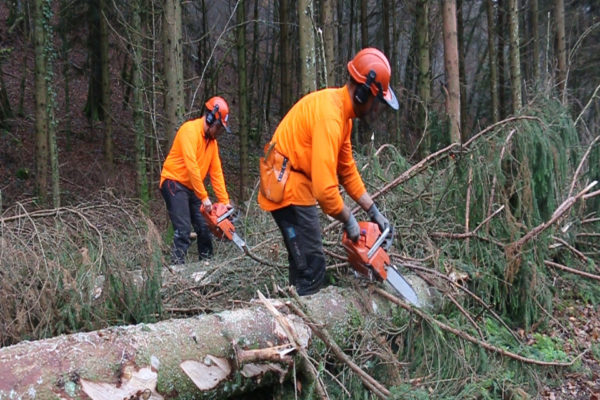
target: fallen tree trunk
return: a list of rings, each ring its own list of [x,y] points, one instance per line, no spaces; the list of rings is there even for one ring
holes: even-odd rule
[[[59,398],[63,399],[90,398],[94,400],[122,398],[164,399],[171,398],[225,398],[286,379],[290,374],[292,362],[287,335],[270,312],[259,304],[248,308],[190,318],[106,329],[98,331],[68,335],[32,342],[24,342],[0,349],[0,398]],[[312,315],[319,316],[319,323],[331,332],[343,332],[352,309],[365,312],[356,292],[330,287],[315,295],[302,298]],[[311,330],[305,322],[279,304],[279,310],[293,328],[302,348],[309,348],[311,341]],[[262,362],[256,362],[259,353],[247,353],[247,349],[262,349],[273,348]],[[387,309],[384,301],[376,307],[380,311]]]

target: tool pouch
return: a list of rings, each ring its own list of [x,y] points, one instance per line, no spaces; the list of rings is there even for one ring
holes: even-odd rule
[[[288,158],[284,156],[275,149],[275,143],[267,143],[265,146],[265,156],[260,158],[260,191],[263,196],[272,202],[279,203],[283,200],[285,185],[288,179],[291,169]]]

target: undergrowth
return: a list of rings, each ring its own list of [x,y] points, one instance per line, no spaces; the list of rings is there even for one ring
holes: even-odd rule
[[[575,194],[599,175],[600,146],[594,147],[578,178],[573,176],[587,145],[580,143],[572,122],[558,103],[548,100],[525,109],[522,117],[500,125],[463,149],[454,149],[377,198],[379,209],[392,221],[396,232],[391,255],[403,273],[411,273],[437,288],[440,300],[425,309],[427,320],[399,308],[390,316],[353,316],[340,346],[367,372],[391,388],[392,399],[477,399],[524,398],[537,392],[543,383],[560,375],[557,369],[536,366],[491,352],[438,326],[433,319],[497,348],[539,361],[569,362],[574,356],[565,349],[578,347],[566,337],[553,338],[545,330],[555,310],[572,301],[599,304],[600,290],[593,281],[549,267],[550,262],[597,274],[600,249],[593,241],[600,229],[598,218],[598,196],[576,204],[558,221],[519,246],[515,245],[531,231],[551,219],[573,185]],[[267,296],[277,296],[279,287],[287,286],[287,253],[271,215],[257,209],[255,193],[241,208],[235,225],[255,258],[246,257],[229,242],[215,241],[215,259],[197,266],[203,274],[180,279],[163,267],[169,244],[135,203],[111,199],[80,207],[29,213],[24,206],[4,211],[1,228],[2,273],[1,345],[108,326],[192,315],[245,306],[259,289]],[[373,194],[413,167],[398,149],[389,144],[378,148],[370,144],[354,154],[368,191]],[[312,354],[331,398],[373,398],[356,375],[337,360],[321,345]],[[350,285],[353,280],[340,245],[341,226],[321,212],[324,244],[328,253],[328,284]],[[196,256],[193,244],[187,259],[193,261]],[[357,220],[369,219],[364,212],[358,211]],[[454,282],[439,278],[434,271]]]

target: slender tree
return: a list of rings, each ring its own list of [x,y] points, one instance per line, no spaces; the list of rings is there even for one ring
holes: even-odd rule
[[[510,76],[512,91],[513,114],[515,114],[522,108],[522,91],[521,78],[520,55],[519,25],[518,0],[508,0],[509,10],[509,15],[508,19],[509,23],[510,59],[510,68],[511,76]]]
[[[498,77],[497,53],[495,37],[496,30],[494,0],[486,0],[487,10],[487,30],[488,52],[488,61],[490,77],[489,80],[490,86],[491,108],[491,118],[493,123],[500,121],[499,110]]]
[[[498,84],[499,106],[500,119],[506,117],[508,108],[507,105],[508,102],[506,98],[506,68],[505,55],[507,23],[506,0],[497,0],[497,17],[496,32],[498,44],[497,46]]]
[[[298,0],[297,5],[298,9],[299,31],[299,55],[301,66],[300,82],[301,96],[316,89],[316,65],[314,29],[313,20],[314,22],[314,9],[313,0]]]
[[[112,170],[114,163],[113,138],[112,132],[111,93],[111,78],[109,64],[110,66],[108,26],[107,22],[108,14],[106,0],[99,0],[99,8],[100,14],[99,18],[100,40],[100,54],[101,72],[102,94],[102,113],[104,116],[104,154],[107,165]]]
[[[557,74],[556,81],[559,95],[564,105],[566,100],[567,62],[566,39],[565,28],[565,17],[564,0],[555,0],[554,5],[554,11],[556,35]]]
[[[531,59],[532,61],[530,66],[531,68],[531,80],[536,85],[540,78],[540,53],[539,46],[540,42],[539,29],[539,7],[538,0],[529,0],[530,6],[530,24],[529,24],[531,31],[531,43],[532,55]]]
[[[12,118],[13,114],[5,84],[3,75],[2,66],[2,60],[3,56],[0,51],[0,127],[5,128],[9,128],[11,124],[7,121]]]
[[[100,31],[100,0],[92,0],[87,2],[88,10],[88,54],[90,73],[89,72],[88,93],[87,100],[84,109],[84,113],[89,120],[93,123],[94,121],[103,120],[104,116],[102,112],[102,106],[103,102],[102,97],[102,75],[101,52],[101,47],[97,44],[101,42]]]
[[[450,139],[452,143],[459,143],[461,139],[460,130],[460,95],[459,66],[456,13],[456,0],[442,0],[443,27],[444,49],[444,61],[447,87],[446,100],[446,111],[450,124]]]
[[[42,204],[46,203],[47,199],[49,150],[48,145],[48,132],[49,120],[47,111],[48,103],[48,94],[46,77],[47,73],[46,56],[45,52],[46,38],[45,27],[47,23],[43,13],[45,0],[35,0],[33,4],[34,6],[34,28],[33,32],[35,59],[34,75],[35,83],[35,121],[36,143],[36,174],[35,183],[37,196]]]
[[[279,5],[280,47],[280,71],[281,99],[280,110],[282,115],[286,113],[291,107],[293,102],[292,97],[292,75],[291,71],[292,65],[292,61],[290,25],[290,13],[289,0],[280,0]]]
[[[431,97],[431,77],[430,54],[429,23],[429,0],[417,0],[416,13],[417,57],[417,68],[418,72],[417,87],[419,98],[421,103],[418,108],[417,119],[417,125],[421,130],[425,136],[422,138],[421,155],[424,156],[429,153],[430,147],[430,136],[427,130],[427,113]]]
[[[368,29],[369,28],[368,21],[368,0],[360,0],[360,23],[361,43],[361,47],[364,48],[369,46],[369,42]]]
[[[383,41],[383,51],[389,58],[391,54],[390,50],[390,16],[391,12],[390,0],[381,0],[381,13],[382,17],[381,22],[381,29]],[[427,7],[429,6],[427,2]]]
[[[465,42],[463,13],[464,13],[462,0],[457,0],[457,42],[458,46],[459,68],[460,96],[460,113],[461,119],[460,123],[461,131],[461,141],[463,142],[468,139],[469,135],[467,120],[468,115],[467,112],[468,103],[467,98],[467,83],[465,67]]]
[[[336,86],[336,71],[335,38],[335,34],[336,30],[334,24],[334,17],[337,11],[337,6],[338,0],[321,0],[321,12],[323,35],[323,41],[325,57],[326,81],[326,86]]]
[[[168,137],[170,146],[175,136],[178,127],[183,122],[184,108],[183,78],[182,33],[182,10],[180,0],[164,0],[163,46],[164,52],[164,74],[166,83],[165,92],[165,110],[166,116],[165,127]]]
[[[147,175],[144,112],[143,91],[143,77],[142,73],[143,65],[142,48],[143,48],[141,15],[142,11],[142,0],[133,0],[130,4],[132,17],[131,22],[132,31],[131,34],[132,42],[131,49],[132,53],[133,71],[132,76],[133,88],[132,92],[133,122],[135,136],[136,170],[136,187],[138,196],[143,204],[148,204],[149,198],[149,192]]]
[[[239,173],[239,202],[245,201],[246,197],[245,189],[248,185],[248,171],[249,167],[248,156],[248,127],[249,123],[248,112],[248,98],[249,96],[247,83],[246,62],[246,26],[245,22],[246,18],[245,4],[242,0],[238,5],[236,13],[237,23],[236,33],[237,39],[237,56],[238,66],[237,64],[239,93],[238,97],[239,101],[239,133],[240,137],[239,146],[240,168]]]

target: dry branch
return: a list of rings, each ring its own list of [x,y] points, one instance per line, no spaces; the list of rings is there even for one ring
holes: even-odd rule
[[[507,281],[511,282],[516,275],[520,267],[521,261],[521,250],[525,244],[536,238],[541,233],[559,221],[564,214],[581,198],[597,184],[597,181],[594,181],[576,195],[568,198],[555,210],[551,218],[547,221],[535,227],[518,240],[506,246],[505,251],[507,260],[506,275]]]

